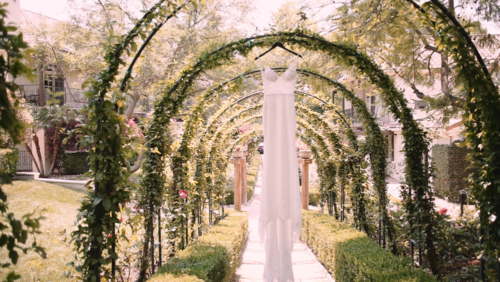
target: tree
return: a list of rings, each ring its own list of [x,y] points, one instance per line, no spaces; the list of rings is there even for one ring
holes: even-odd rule
[[[450,52],[441,46],[434,46],[436,39],[429,28],[419,20],[416,13],[408,11],[410,5],[408,1],[368,0],[359,1],[344,1],[335,13],[330,13],[325,21],[335,28],[327,31],[328,36],[337,40],[351,42],[370,55],[381,65],[382,65],[398,79],[403,81],[413,89],[416,101],[421,99],[430,103],[431,109],[436,113],[430,116],[437,118],[442,125],[446,125],[450,117],[458,117],[462,111],[464,98],[460,88],[455,86],[455,74],[450,66],[454,63],[450,57]],[[480,1],[475,4],[471,1],[453,1],[444,1],[452,13],[456,13],[458,18],[466,28],[468,32],[475,35],[477,45],[486,49],[495,50],[500,46],[500,42],[481,28],[481,23],[475,21],[467,11],[473,7],[486,18],[498,20],[496,4],[485,7],[487,1]],[[490,65],[494,75],[498,70],[499,56],[491,60]],[[435,81],[439,81],[439,91],[438,95],[430,94],[430,88],[435,87]],[[324,1],[325,5],[331,5],[334,1]],[[457,6],[463,8],[454,12]]]

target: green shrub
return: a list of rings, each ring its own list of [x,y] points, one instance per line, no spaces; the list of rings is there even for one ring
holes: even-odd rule
[[[460,190],[467,190],[467,183],[466,178],[470,172],[469,168],[469,163],[466,159],[468,149],[466,148],[459,147],[455,144],[450,145],[442,144],[432,146],[432,164],[435,170],[435,174],[433,178],[433,184],[436,196],[442,198],[448,198],[449,201],[457,203]]]
[[[90,166],[88,158],[89,153],[84,151],[79,152],[65,152],[62,157],[62,163],[63,170],[65,174],[82,174],[90,170]]]
[[[321,193],[319,189],[319,183],[317,182],[310,181],[309,192],[309,205],[316,206],[320,206],[321,202]]]
[[[255,191],[255,186],[259,169],[259,167],[261,163],[261,157],[259,154],[255,154],[257,155],[254,155],[250,162],[250,164],[247,173],[247,199],[250,200],[253,195],[254,189]]]
[[[17,171],[17,166],[19,158],[19,152],[17,148],[8,148],[6,149],[0,149],[0,183],[4,181],[1,180],[9,179],[13,177],[16,173]]]
[[[303,211],[303,223],[301,233],[301,240],[307,244],[317,256],[319,260],[327,269],[333,275],[335,280],[344,282],[355,281],[437,281],[434,277],[426,273],[421,270],[412,268],[407,261],[402,258],[395,256],[381,248],[364,233],[358,231],[346,224],[338,221],[333,217],[313,211]]]
[[[192,243],[184,250],[178,253],[176,257],[168,260],[149,281],[173,281],[171,282],[206,281],[217,282],[228,281],[232,278],[238,265],[239,255],[246,237],[248,229],[248,215],[244,212],[238,212],[230,210],[227,214],[227,217],[222,220],[207,233]],[[194,277],[201,279],[197,281]]]
[[[226,189],[225,193],[226,193],[225,199],[225,203],[226,205],[230,205],[234,204],[234,190],[232,189]]]

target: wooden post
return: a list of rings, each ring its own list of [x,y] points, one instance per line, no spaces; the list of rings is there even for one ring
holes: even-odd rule
[[[242,159],[241,167],[242,171],[242,189],[241,200],[243,205],[246,205],[248,200],[247,197],[248,197],[247,194],[247,169],[246,156],[248,155],[248,151],[244,151],[245,158]]]
[[[234,189],[234,210],[239,211],[241,211],[242,193],[241,188],[242,190],[242,169],[241,167],[244,160],[244,156],[242,151],[234,151],[230,160],[230,162],[234,164],[234,183],[233,181]]]
[[[299,151],[299,156],[298,163],[301,164],[302,176],[301,181],[302,187],[301,192],[302,190],[302,209],[307,210],[309,205],[309,166],[312,162],[311,158],[310,160],[311,155],[311,151]]]

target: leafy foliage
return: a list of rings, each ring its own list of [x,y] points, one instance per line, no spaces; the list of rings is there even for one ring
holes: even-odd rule
[[[333,275],[335,280],[343,281],[436,281],[436,279],[430,275],[419,269],[414,269],[403,259],[387,252],[378,246],[363,233],[356,230],[347,224],[339,222],[332,217],[315,212],[307,211],[303,211],[303,223],[301,233],[301,239],[309,245],[318,258]]]
[[[469,164],[466,160],[467,148],[459,147],[454,143],[451,145],[434,145],[432,148],[432,165],[435,172],[433,179],[433,185],[437,196],[444,199],[445,198],[452,202],[458,202],[458,198],[461,190],[468,191],[467,182],[466,180],[470,172],[468,171]]]
[[[0,181],[4,179],[10,179],[16,174],[17,170],[17,165],[19,158],[19,152],[17,148],[13,148],[11,149],[0,149]],[[4,183],[0,182],[0,185]]]
[[[184,281],[190,276],[195,276],[204,281],[230,281],[238,265],[240,251],[243,246],[248,230],[248,218],[246,213],[236,212],[229,212],[226,217],[222,220],[207,233],[191,244],[184,250],[178,253],[176,257],[168,260],[166,264],[160,268],[150,281],[165,281],[166,277],[170,277],[174,281]]]
[[[19,143],[26,125],[16,117],[16,113],[19,103],[15,95],[18,85],[14,82],[16,77],[21,75],[30,76],[32,71],[21,62],[27,50],[27,44],[23,41],[23,37],[22,33],[17,32],[17,28],[12,25],[7,25],[5,22],[7,16],[6,3],[0,5],[0,35],[2,44],[0,44],[1,53],[0,60],[0,128],[8,134],[10,140],[15,144]],[[32,237],[39,232],[40,221],[43,217],[34,217],[33,213],[24,215],[22,221],[15,218],[13,213],[8,210],[7,196],[1,188],[1,184],[10,183],[13,170],[11,163],[8,170],[0,170],[0,248],[6,247],[9,254],[8,262],[2,262],[1,268],[7,268],[12,264],[16,264],[19,257],[18,251],[25,253],[30,250],[33,250],[44,257],[45,253],[44,249],[37,245],[35,241],[29,248],[22,245],[27,242],[28,237]],[[6,277],[7,281],[13,281],[20,278],[20,276],[11,271]]]

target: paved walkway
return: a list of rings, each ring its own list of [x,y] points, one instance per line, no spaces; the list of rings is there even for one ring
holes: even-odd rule
[[[234,282],[246,282],[263,281],[262,277],[263,275],[265,259],[265,249],[260,245],[258,233],[258,225],[261,185],[261,174],[259,173],[256,183],[254,194],[251,200],[247,205],[242,207],[243,210],[248,212],[249,220],[249,232],[240,257],[239,266],[234,277]],[[296,282],[335,282],[330,275],[312,252],[303,242],[296,242],[292,254],[293,269]]]

